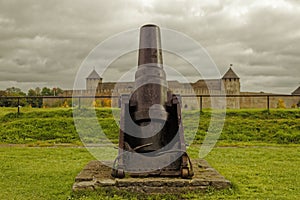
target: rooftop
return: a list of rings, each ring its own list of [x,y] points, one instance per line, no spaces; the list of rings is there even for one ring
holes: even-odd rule
[[[292,91],[292,95],[300,95],[300,85],[293,93]]]
[[[239,79],[239,78],[235,72],[233,71],[231,67],[230,67],[228,71],[224,74],[223,79],[227,78],[225,79],[230,78],[235,79]]]
[[[102,79],[99,74],[94,70],[96,69],[94,69],[87,78],[88,79]]]

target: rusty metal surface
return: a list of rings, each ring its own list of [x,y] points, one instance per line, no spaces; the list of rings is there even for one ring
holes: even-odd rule
[[[180,97],[173,94],[168,89],[166,78],[166,74],[163,68],[163,63],[160,32],[159,27],[155,25],[146,25],[140,28],[140,41],[138,63],[138,68],[135,77],[135,87],[133,92],[129,95],[122,95],[121,100],[121,112],[119,144],[119,155],[116,160],[112,175],[120,178],[124,177],[124,173],[127,172],[133,177],[140,176],[180,176],[184,178],[189,178],[193,176],[192,167],[186,152],[181,117],[181,112]]]

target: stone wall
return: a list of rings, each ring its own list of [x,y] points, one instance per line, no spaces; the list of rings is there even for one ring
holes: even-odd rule
[[[245,97],[241,96],[242,97],[236,96],[238,97],[228,97],[224,98],[218,97],[202,97],[202,108],[204,109],[213,108],[211,107],[218,109],[224,109],[225,107],[229,109],[267,109],[267,96],[249,96]],[[278,108],[278,104],[281,100],[286,108],[295,108],[300,100],[300,96],[270,96],[269,99],[269,105],[271,109]],[[199,109],[200,107],[200,99],[199,97],[195,98],[186,97],[182,97],[182,108],[185,109],[190,110]],[[224,100],[226,100],[226,104],[225,105]],[[212,104],[213,101],[213,106]]]
[[[204,96],[206,97],[202,97],[202,108],[205,109],[211,108],[220,109],[224,109],[225,107],[229,109],[267,109],[267,97],[265,96],[229,97],[225,98],[219,97],[208,97]],[[285,107],[286,108],[296,108],[300,100],[300,96],[269,96],[269,105],[271,109],[277,108],[280,100]],[[181,98],[182,102],[182,109],[187,110],[193,110],[200,109],[200,97],[183,97]],[[58,107],[63,106],[67,101],[69,106],[71,106],[72,98],[43,98],[43,106],[48,107]],[[75,98],[74,102],[74,106],[82,105],[80,106],[93,106],[94,98],[88,99],[84,98],[80,98],[80,103],[79,98]],[[106,105],[108,104],[106,102],[104,105],[102,101],[107,101],[107,99],[101,99],[96,99],[97,106]],[[113,107],[118,107],[118,97],[111,100]],[[78,95],[75,95],[80,97],[79,93],[77,90]],[[86,93],[82,96],[90,94]],[[226,100],[226,103],[223,102]]]
[[[265,96],[256,96],[254,97],[240,97],[240,108],[243,109],[256,108],[263,109],[267,109],[267,97]],[[281,99],[285,105],[286,108],[291,108],[297,105],[297,104],[300,100],[300,96],[270,96],[269,98],[269,102],[270,108],[278,108],[278,103]]]

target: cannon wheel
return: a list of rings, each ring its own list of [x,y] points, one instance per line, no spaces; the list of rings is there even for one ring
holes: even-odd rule
[[[186,168],[182,168],[181,171],[181,177],[184,178],[188,178],[189,176],[189,170]]]
[[[124,178],[125,177],[125,173],[123,169],[118,169],[117,172],[117,177],[120,178]]]
[[[111,175],[116,178],[124,178],[125,177],[125,173],[123,169],[114,169],[113,168],[112,173]]]

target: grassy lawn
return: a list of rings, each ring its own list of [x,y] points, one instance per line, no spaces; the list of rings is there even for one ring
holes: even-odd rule
[[[300,170],[299,166],[300,162],[300,146],[288,147],[282,147],[278,146],[274,147],[262,146],[261,147],[239,148],[216,148],[207,156],[206,160],[217,169],[223,175],[232,182],[234,186],[232,191],[214,192],[206,194],[204,199],[266,199],[300,199]],[[197,199],[197,195],[192,197]]]
[[[214,191],[210,190],[205,193],[191,193],[183,194],[180,198],[189,199],[300,199],[300,146],[297,145],[292,147],[277,145],[279,146],[268,147],[264,146],[243,148],[237,147],[215,148],[206,158],[211,165],[234,184],[233,188],[225,191]],[[0,147],[0,199],[90,199],[129,199],[140,198],[135,194],[127,194],[123,196],[112,192],[108,193],[98,192],[90,192],[78,194],[72,194],[71,189],[75,177],[87,162],[93,159],[91,155],[83,148],[65,148],[67,147],[53,148],[13,147]],[[148,196],[147,199],[178,199],[178,196],[167,195],[155,196]],[[198,147],[194,146],[189,150],[192,157],[197,157],[197,151]]]
[[[2,147],[0,150],[0,169],[1,173],[0,180],[0,199],[29,199],[66,199],[70,196],[72,183],[73,185],[74,178],[77,174],[92,157],[89,154],[84,148],[30,148],[8,147]]]
[[[268,112],[264,110],[228,110],[221,136],[218,140],[218,144],[206,158],[212,166],[233,183],[233,188],[221,191],[208,190],[204,193],[187,193],[180,196],[164,195],[157,195],[137,196],[137,194],[121,194],[114,191],[107,192],[101,191],[96,192],[72,193],[72,185],[76,176],[89,161],[94,159],[85,148],[76,146],[81,144],[74,122],[72,108],[51,108],[45,109],[21,108],[21,114],[17,114],[17,108],[0,108],[0,199],[80,199],[84,200],[91,199],[191,199],[300,199],[300,110],[272,110]],[[188,119],[184,122],[186,138],[192,133],[191,127],[196,127],[197,133],[193,145],[188,149],[192,158],[197,158],[200,145],[207,133],[210,121],[211,111],[206,110],[200,114],[199,111],[183,111],[183,118]],[[113,117],[110,109],[101,109],[96,109],[98,120],[107,137],[116,144],[118,140],[118,126]],[[86,125],[85,131],[88,140],[92,140],[97,133],[89,122],[92,116],[83,109],[76,111],[79,116],[85,119]],[[74,147],[55,147],[61,143],[66,143]],[[199,127],[193,120],[201,114]],[[8,144],[22,144],[10,147]]]

